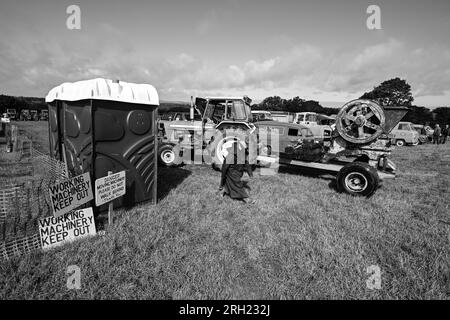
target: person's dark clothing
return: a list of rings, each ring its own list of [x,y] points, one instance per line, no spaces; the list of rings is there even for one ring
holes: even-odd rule
[[[441,140],[441,144],[445,144],[447,140],[449,135],[450,135],[450,129],[446,127],[444,128],[443,128],[441,133],[442,135]]]
[[[440,127],[436,127],[434,130],[433,136],[434,140],[433,138],[433,144],[438,144],[440,143],[441,129]]]
[[[220,187],[224,187],[225,193],[229,195],[233,199],[243,199],[249,197],[247,193],[245,184],[241,179],[245,171],[251,178],[253,175],[250,164],[237,164],[236,165],[237,161],[231,161],[232,157],[227,157],[224,162],[222,169],[222,173]]]

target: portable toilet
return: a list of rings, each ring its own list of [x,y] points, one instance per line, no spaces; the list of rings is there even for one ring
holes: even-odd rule
[[[146,84],[138,84],[101,79],[96,79],[62,84],[52,89],[46,97],[49,113],[49,127],[50,155],[54,158],[66,162],[70,175],[74,176],[90,171],[92,186],[97,179],[108,175],[108,171],[117,172],[126,170],[126,194],[114,201],[114,207],[130,206],[143,201],[151,201],[156,204],[157,194],[157,127],[156,122],[159,103],[158,93],[153,86]],[[104,211],[107,205],[103,205],[99,211]]]

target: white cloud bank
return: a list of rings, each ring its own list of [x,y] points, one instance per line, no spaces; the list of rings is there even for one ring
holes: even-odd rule
[[[242,64],[225,64],[218,61],[206,62],[197,57],[187,53],[181,53],[168,57],[158,58],[139,51],[124,39],[113,42],[106,40],[96,40],[80,38],[76,46],[68,42],[48,43],[44,46],[33,43],[10,44],[0,41],[0,92],[10,94],[44,96],[52,87],[61,83],[97,77],[116,78],[126,81],[154,84],[163,100],[188,100],[190,95],[247,94],[257,100],[274,94],[286,97],[298,96],[321,101],[344,101],[357,97],[387,79],[398,76],[404,78],[412,85],[414,96],[425,103],[430,96],[429,101],[442,101],[449,105],[450,89],[450,50],[445,44],[427,48],[421,47],[417,44],[406,44],[395,39],[361,48],[356,47],[334,52],[326,51],[320,47],[304,44],[288,48],[280,48],[279,55],[260,60],[250,60]]]

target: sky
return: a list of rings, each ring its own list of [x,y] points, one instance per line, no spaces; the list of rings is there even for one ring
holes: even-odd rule
[[[130,82],[152,84],[157,90],[162,101],[189,101],[190,96],[249,95],[255,102],[274,94],[288,99],[295,96],[319,101],[325,106],[337,107],[350,100],[357,98],[385,80],[396,77],[404,79],[411,85],[416,104],[428,107],[450,106],[450,1],[446,0],[314,0],[277,0],[204,0],[164,1],[68,0],[1,0],[0,8],[0,94],[44,97],[50,89],[62,83],[102,77]],[[70,15],[66,11],[69,5],[79,5],[81,12],[81,30],[69,30],[65,24]],[[366,13],[369,5],[378,5],[381,13],[381,30],[369,30],[366,23],[371,14]]]

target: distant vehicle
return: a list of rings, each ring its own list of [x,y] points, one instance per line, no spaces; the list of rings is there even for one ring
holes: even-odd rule
[[[286,123],[292,123],[293,121],[293,114],[283,111],[271,111],[271,115],[273,119],[273,120]]]
[[[301,113],[295,113],[293,123],[308,125],[317,125],[319,124],[318,115],[317,113],[309,112],[303,112]]]
[[[287,123],[276,121],[262,121],[254,123],[257,128],[258,138],[259,140],[261,136],[267,137],[265,141],[258,141],[260,145],[260,154],[263,156],[272,156],[270,155],[282,156],[288,150],[299,144],[299,142],[314,145],[323,145],[323,140],[316,139],[312,131],[307,126],[299,124]],[[270,139],[277,139],[278,146],[276,150],[272,150],[275,142]]]
[[[10,123],[10,119],[8,113],[3,113],[0,120],[1,123]]]
[[[30,111],[29,109],[22,109],[20,113],[19,120],[22,121],[29,121],[31,120],[31,116]]]
[[[39,117],[38,110],[33,110],[35,109],[31,110],[30,111],[30,120],[33,121],[39,121]]]
[[[10,119],[10,120],[14,121],[17,120],[17,114],[16,109],[8,109],[6,110],[8,115]]]
[[[273,119],[271,112],[267,111],[259,110],[253,110],[255,111],[251,111],[253,122],[264,121],[272,121]]]
[[[434,130],[433,130],[428,126],[421,125],[417,124],[412,124],[413,128],[419,133],[419,144],[424,144],[432,141],[432,137]]]
[[[394,128],[391,132],[391,133],[394,137],[395,144],[398,146],[413,145],[418,145],[419,143],[419,134],[414,128],[412,123],[410,122],[399,122]]]
[[[160,115],[160,120],[175,121],[188,121],[190,116],[189,112],[168,112],[170,113],[165,113]],[[197,118],[196,120],[198,120]]]
[[[48,110],[41,110],[41,115],[40,120],[43,121],[48,121]]]
[[[331,138],[331,134],[333,130],[331,126],[335,121],[334,118],[312,112],[304,112],[300,113],[295,113],[294,116],[293,123],[305,125],[309,127],[313,132],[315,136],[324,139]]]

